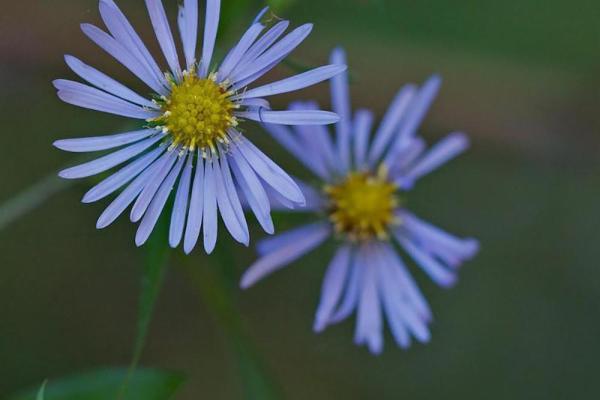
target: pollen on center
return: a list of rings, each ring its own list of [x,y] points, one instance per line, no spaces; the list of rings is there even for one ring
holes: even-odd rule
[[[205,155],[209,148],[214,154],[217,142],[228,143],[227,131],[238,124],[233,112],[236,106],[228,97],[232,94],[227,92],[226,88],[216,83],[214,75],[204,78],[200,78],[194,72],[185,73],[180,82],[173,82],[170,95],[161,99],[159,103],[163,112],[161,116],[151,122],[156,126],[161,128],[172,136],[173,145],[180,145],[191,150],[199,147]]]
[[[386,172],[382,170],[375,176],[365,172],[352,172],[340,184],[328,186],[324,189],[330,200],[330,219],[339,233],[345,234],[352,240],[368,240],[375,237],[381,239],[387,238],[389,226],[395,222],[394,210],[399,204],[396,194],[397,189],[396,185],[388,181]]]

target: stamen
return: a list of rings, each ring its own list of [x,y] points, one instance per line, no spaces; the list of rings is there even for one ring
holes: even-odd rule
[[[181,145],[192,150],[196,148],[202,148],[201,154],[206,157],[208,148],[214,155],[215,143],[228,143],[227,132],[229,128],[237,126],[238,122],[232,112],[238,106],[229,99],[230,95],[225,86],[216,83],[217,76],[213,72],[205,79],[198,77],[194,71],[185,71],[180,82],[176,82],[171,75],[167,75],[172,88],[169,97],[163,96],[154,102],[161,107],[162,115],[154,119],[148,121],[151,125],[171,135],[174,145]]]

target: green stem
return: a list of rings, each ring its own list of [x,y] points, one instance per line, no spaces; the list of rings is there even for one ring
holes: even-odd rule
[[[139,301],[139,309],[136,334],[132,359],[126,376],[121,386],[117,397],[119,400],[124,398],[130,381],[139,363],[145,345],[150,323],[152,318],[156,302],[162,286],[168,265],[170,251],[167,240],[168,228],[168,219],[164,213],[159,220],[154,230],[145,247],[146,252],[144,258],[143,271],[140,296]]]
[[[223,331],[238,359],[239,371],[244,387],[245,398],[252,400],[265,400],[281,398],[280,391],[267,376],[265,367],[251,340],[245,332],[242,319],[234,297],[235,290],[237,286],[231,278],[234,267],[232,253],[221,241],[212,258],[221,261],[218,265],[199,266],[191,263],[189,258],[184,259],[183,264],[198,292],[201,300],[210,312]]]

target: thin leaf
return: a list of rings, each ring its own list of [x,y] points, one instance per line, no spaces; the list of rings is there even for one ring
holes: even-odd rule
[[[36,395],[36,400],[44,400],[45,386],[46,388],[47,381],[44,381],[41,387],[38,392],[37,397]]]
[[[29,390],[8,398],[8,400],[30,400],[35,399],[40,400],[40,392],[44,400],[100,400],[113,399],[122,381],[128,373],[128,369],[102,369],[57,380],[53,380],[41,389]],[[171,398],[184,381],[182,375],[156,370],[147,369],[138,371],[130,378],[130,391],[125,400],[166,400]]]
[[[40,206],[52,196],[73,185],[76,182],[60,179],[55,171],[52,174],[47,176],[32,186],[0,205],[0,230],[5,228],[14,221]]]

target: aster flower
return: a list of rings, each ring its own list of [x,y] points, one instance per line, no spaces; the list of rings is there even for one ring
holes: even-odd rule
[[[197,63],[198,0],[185,0],[179,10],[178,25],[185,60],[182,68],[173,35],[161,0],[145,0],[156,37],[170,70],[164,74],[128,20],[112,0],[101,0],[98,8],[109,33],[89,24],[82,24],[82,30],[92,41],[122,64],[154,92],[152,99],[145,98],[98,70],[71,56],[66,56],[67,65],[90,85],[62,79],[54,82],[61,100],[76,106],[127,117],[141,122],[143,129],[107,136],[60,140],[53,144],[60,149],[72,152],[89,152],[119,149],[98,159],[61,171],[60,176],[67,179],[83,178],[102,173],[120,165],[125,165],[84,194],[83,203],[94,202],[121,191],[98,219],[97,228],[103,228],[109,225],[133,203],[130,217],[133,222],[141,221],[135,239],[137,245],[142,245],[149,237],[173,190],[175,194],[170,226],[169,243],[176,248],[182,241],[185,252],[192,252],[203,230],[204,249],[209,253],[214,249],[217,236],[217,220],[220,213],[227,229],[238,242],[249,245],[249,233],[241,202],[247,202],[266,232],[274,233],[266,189],[273,190],[294,206],[304,205],[305,198],[295,182],[242,134],[239,123],[247,119],[275,124],[314,125],[335,123],[339,118],[334,113],[317,110],[295,111],[272,111],[265,97],[301,89],[330,78],[346,69],[345,65],[328,65],[282,80],[253,88],[248,87],[275,67],[309,35],[313,25],[305,24],[284,35],[290,22],[281,20],[268,29],[261,21],[267,9],[263,10],[218,66],[212,66],[220,9],[220,0],[207,0],[203,47]]]
[[[367,345],[371,352],[380,353],[383,348],[384,316],[398,345],[406,349],[414,338],[422,343],[430,340],[429,324],[432,318],[430,307],[398,253],[398,247],[402,248],[431,279],[442,287],[451,287],[456,281],[457,268],[478,252],[477,240],[458,238],[422,220],[404,207],[402,199],[417,181],[468,148],[468,139],[463,133],[453,133],[427,151],[423,140],[416,133],[439,88],[440,78],[434,75],[421,88],[409,84],[399,91],[375,133],[371,135],[374,120],[372,112],[362,109],[352,115],[346,74],[332,79],[332,102],[341,119],[336,126],[335,141],[326,127],[286,127],[267,125],[268,131],[322,182],[317,188],[299,181],[307,197],[307,206],[298,210],[315,214],[320,220],[259,242],[257,249],[260,257],[243,275],[240,286],[247,288],[316,248],[332,236],[338,240],[339,246],[326,271],[313,329],[318,332],[349,317],[355,311],[357,315],[355,343]],[[332,63],[345,63],[345,53],[339,49],[332,53]],[[316,109],[312,103],[295,103],[291,109]],[[284,204],[289,202],[274,194]]]

